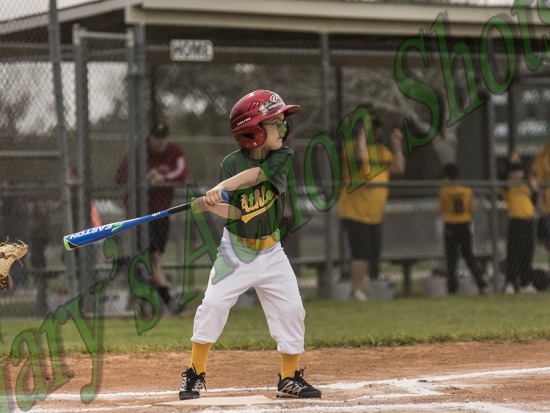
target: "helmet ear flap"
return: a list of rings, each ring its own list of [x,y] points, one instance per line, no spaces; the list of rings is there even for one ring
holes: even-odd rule
[[[246,149],[250,149],[254,148],[259,147],[264,144],[265,141],[267,137],[267,133],[263,126],[264,125],[258,124],[255,129],[253,133],[253,144],[249,147]]]
[[[235,135],[235,139],[240,146],[245,149],[253,149],[261,146],[265,141],[267,134],[264,128],[259,124],[257,124],[253,131],[249,131],[239,134]]]

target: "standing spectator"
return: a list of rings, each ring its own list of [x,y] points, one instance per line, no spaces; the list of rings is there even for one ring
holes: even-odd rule
[[[533,190],[525,181],[525,174],[519,151],[514,149],[509,159],[507,167],[507,179],[509,183],[503,190],[503,197],[508,207],[508,215],[507,250],[505,270],[506,274],[505,285],[505,292],[511,294],[518,291],[527,292],[537,292],[532,283],[532,270],[531,265],[535,248],[535,208],[532,200]]]
[[[374,135],[374,139],[367,139],[366,128],[362,121],[356,124],[352,133],[355,157],[359,178],[368,181],[367,185],[348,192],[348,188],[350,181],[349,170],[345,150],[343,154],[343,169],[342,173],[343,187],[340,194],[339,205],[339,216],[348,235],[352,258],[350,271],[351,275],[351,297],[363,301],[367,300],[364,290],[365,276],[368,272],[370,279],[377,279],[379,275],[379,264],[382,242],[382,224],[384,212],[389,190],[385,184],[389,181],[391,175],[399,175],[404,173],[405,167],[405,160],[402,150],[403,135],[400,129],[395,128],[391,131],[390,138],[391,151],[382,142],[382,128],[383,124],[376,115],[371,114],[371,121]],[[371,154],[376,154],[381,172],[374,176],[370,176],[374,166],[371,162]],[[379,184],[376,186],[368,186],[368,184]]]
[[[148,201],[149,213],[157,212],[171,207],[174,194],[174,182],[183,182],[187,176],[187,164],[185,155],[180,146],[170,141],[168,125],[163,120],[154,123],[147,138],[147,176],[149,184]],[[150,221],[149,226],[149,251],[151,259],[152,269],[151,282],[157,290],[161,298],[170,312],[177,313],[183,309],[177,306],[176,299],[170,294],[170,286],[163,268],[161,260],[168,239],[170,222],[168,217]],[[128,165],[127,155],[122,161],[116,172],[116,183],[127,183]]]
[[[537,238],[546,250],[550,252],[550,143],[546,143],[539,152],[534,161],[531,168],[532,184],[537,192],[537,197],[536,208],[539,216],[537,224]]]
[[[446,182],[439,191],[439,207],[444,225],[444,231],[445,253],[448,279],[447,286],[449,294],[456,294],[458,287],[458,280],[456,276],[456,271],[458,260],[461,254],[476,281],[480,294],[485,294],[487,290],[487,284],[483,277],[482,271],[473,254],[471,225],[473,219],[472,215],[474,206],[473,197],[473,190],[465,185],[460,185],[455,183],[459,176],[459,170],[457,164],[451,163],[444,166],[443,178]]]

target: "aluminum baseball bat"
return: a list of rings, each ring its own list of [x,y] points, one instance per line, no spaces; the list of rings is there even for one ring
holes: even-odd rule
[[[63,240],[65,247],[69,251],[113,236],[129,229],[157,219],[163,218],[173,214],[188,210],[191,206],[193,202],[189,202],[147,215],[128,220],[98,226],[80,231],[64,236]],[[229,197],[227,191],[223,188],[222,193],[223,201],[229,202]]]

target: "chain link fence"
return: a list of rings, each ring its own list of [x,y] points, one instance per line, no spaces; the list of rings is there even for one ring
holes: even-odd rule
[[[13,35],[9,42],[2,42],[0,56],[0,81],[2,92],[0,115],[0,155],[2,164],[1,181],[1,236],[12,241],[22,240],[29,245],[29,252],[20,264],[15,262],[10,272],[15,287],[2,296],[1,314],[6,316],[41,315],[47,311],[45,286],[52,275],[48,269],[61,265],[62,253],[55,240],[61,237],[60,224],[62,220],[60,196],[60,178],[59,174],[60,154],[56,131],[54,90],[49,46],[36,40],[47,31],[47,26],[36,32],[36,38]],[[0,19],[3,25],[13,30],[18,27],[13,17],[48,12],[48,1],[34,1],[31,9],[20,3],[12,7],[2,8]],[[68,83],[70,78],[70,70],[65,70]]]
[[[140,40],[140,30],[129,29],[122,33],[95,33],[92,29],[73,27],[73,44],[63,44],[62,74],[67,151],[61,154],[57,131],[52,65],[48,45],[14,35],[0,47],[0,83],[3,92],[0,115],[1,236],[28,241],[30,249],[21,266],[12,266],[13,290],[0,297],[2,316],[42,316],[69,298],[72,278],[83,296],[94,282],[109,277],[113,265],[102,249],[102,243],[67,253],[62,246],[63,224],[69,218],[73,232],[97,224],[95,211],[103,224],[147,214],[144,158],[139,155],[153,121],[162,119],[169,124],[170,139],[185,150],[189,173],[185,182],[175,184],[174,205],[186,202],[195,194],[201,194],[217,182],[220,161],[237,147],[229,131],[229,110],[240,97],[257,88],[277,91],[287,103],[302,105],[301,113],[289,119],[291,132],[288,143],[295,150],[294,188],[290,193],[288,217],[295,224],[283,243],[294,266],[306,298],[348,298],[350,292],[351,250],[346,232],[339,219],[337,203],[328,203],[339,184],[331,156],[343,149],[343,124],[362,104],[381,119],[383,144],[391,148],[390,135],[393,128],[403,129],[403,118],[412,119],[421,132],[429,125],[430,115],[425,106],[405,97],[395,82],[394,59],[401,40],[334,36],[324,45],[322,36],[313,35],[297,42],[291,35],[226,37],[220,32],[214,42],[214,59],[209,62],[184,62],[171,60],[169,42],[156,31]],[[518,146],[526,172],[548,137],[548,129],[544,114],[548,112],[550,88],[541,71],[537,80],[521,76],[508,92],[497,96],[485,93],[486,103],[456,124],[440,127],[432,143],[408,153],[404,144],[405,172],[390,179],[381,243],[381,286],[372,282],[366,287],[373,298],[429,294],[428,280],[446,280],[444,226],[438,206],[443,166],[451,162],[460,165],[460,182],[472,187],[474,196],[473,251],[479,257],[491,290],[503,291],[502,269],[494,269],[506,256],[507,206],[501,195],[503,166],[512,146]],[[183,289],[186,247],[199,248],[203,240],[195,228],[188,232],[189,214],[171,215],[171,226],[163,261],[170,283]],[[126,263],[146,247],[149,235],[145,226],[115,237]],[[410,73],[445,96],[445,83],[440,68],[411,65]],[[205,288],[212,257],[205,253],[192,261],[191,286],[199,291]],[[124,157],[135,152],[132,164],[138,179],[122,184],[115,182],[116,170]],[[548,270],[548,251],[535,243],[532,267]],[[205,218],[215,240],[221,235],[222,220],[209,216]],[[112,285],[120,297],[128,293],[127,279],[118,275]],[[472,279],[463,258],[456,269],[462,281]],[[465,102],[464,70],[453,72]],[[70,217],[64,218],[63,191],[70,192]],[[328,208],[320,208],[313,195],[318,194]],[[464,282],[461,291],[474,292],[475,288]],[[8,16],[3,25],[18,24]],[[70,254],[75,261],[73,270],[68,264]]]

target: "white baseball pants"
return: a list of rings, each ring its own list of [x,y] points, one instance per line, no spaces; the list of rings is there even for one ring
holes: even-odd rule
[[[227,321],[231,307],[237,302],[238,297],[250,288],[254,287],[264,311],[271,337],[277,342],[277,351],[287,354],[300,354],[304,352],[305,313],[294,272],[279,241],[267,250],[257,251],[231,241],[232,236],[225,228],[216,260],[211,271],[204,299],[195,314],[192,341],[199,343],[214,343],[219,338]]]

